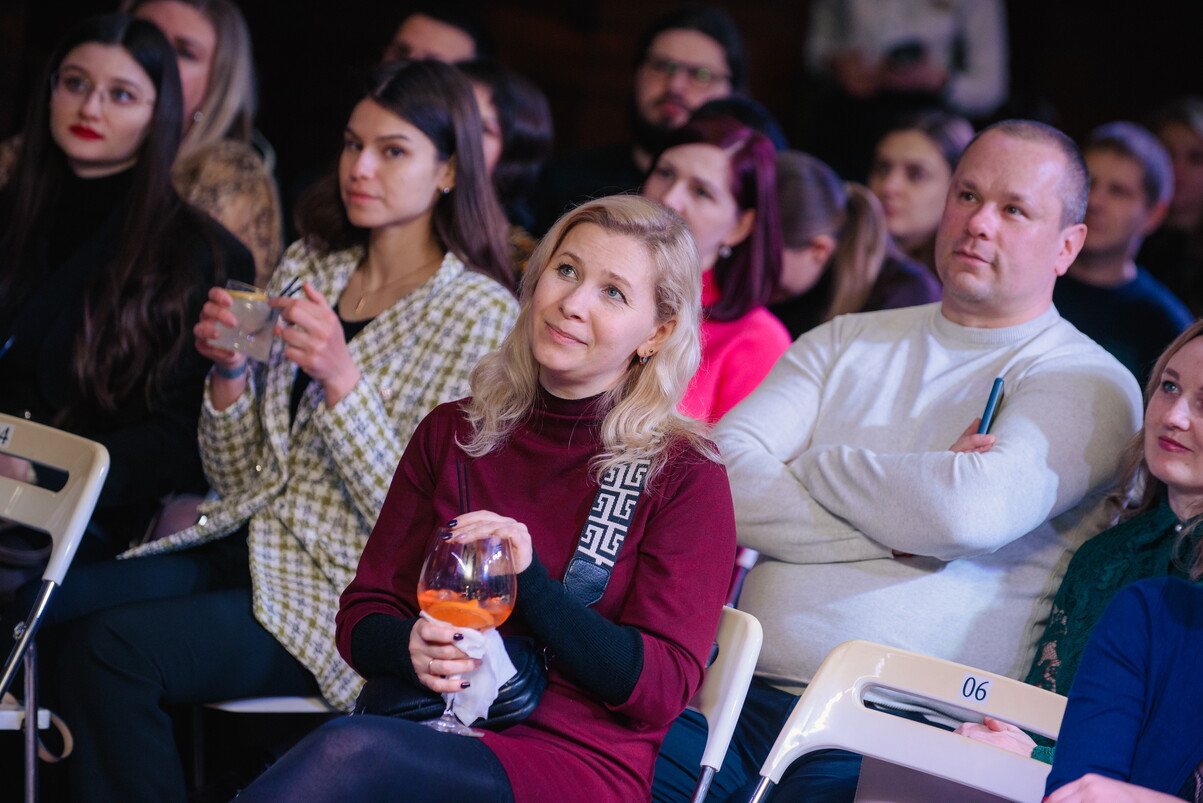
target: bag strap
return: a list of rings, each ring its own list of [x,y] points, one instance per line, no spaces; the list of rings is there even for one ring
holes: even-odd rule
[[[603,477],[581,534],[575,554],[567,566],[563,581],[568,592],[589,607],[600,600],[606,589],[645,484],[650,466],[650,459],[641,459],[613,467]]]

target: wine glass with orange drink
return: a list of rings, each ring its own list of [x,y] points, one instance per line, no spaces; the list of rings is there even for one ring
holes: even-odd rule
[[[500,626],[513,610],[516,593],[516,578],[509,540],[491,536],[465,543],[444,538],[450,531],[440,527],[434,535],[433,544],[424,562],[417,588],[417,597],[420,608],[430,617],[450,625],[482,631]],[[422,723],[443,732],[480,737],[484,732],[463,725],[454,715],[455,694],[447,694],[446,707],[441,717]]]

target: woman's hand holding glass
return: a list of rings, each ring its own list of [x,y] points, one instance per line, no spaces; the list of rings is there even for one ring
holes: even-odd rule
[[[225,288],[213,287],[209,290],[208,299],[201,309],[200,319],[193,329],[196,347],[199,353],[227,371],[235,371],[245,363],[247,359],[245,355],[233,350],[214,345],[213,341],[217,340],[221,333],[218,323],[235,330],[239,322],[231,310],[233,298]]]
[[[417,599],[424,616],[437,621],[420,620],[411,631],[410,656],[416,672],[428,687],[446,694],[446,707],[441,717],[423,723],[441,732],[472,736],[484,735],[459,721],[454,714],[455,693],[471,686],[471,681],[462,681],[455,675],[445,679],[445,674],[457,671],[469,672],[481,665],[453,644],[465,638],[456,628],[467,628],[487,632],[501,625],[513,611],[516,594],[516,577],[510,541],[487,531],[468,539],[457,538],[445,527],[438,527],[432,537],[431,545],[423,564],[417,588]],[[500,648],[501,641],[493,634],[494,648]],[[423,658],[428,661],[424,673],[420,664]],[[453,681],[448,689],[441,681]],[[463,666],[466,658],[468,669],[455,669]],[[477,647],[488,643],[476,641]]]
[[[237,328],[239,322],[232,312],[233,298],[225,288],[214,287],[209,290],[208,299],[202,308],[199,322],[193,327],[196,349],[201,355],[213,361],[218,370],[212,376],[210,392],[212,405],[218,410],[223,410],[233,404],[242,393],[246,383],[245,368],[248,357],[236,351],[218,346],[213,343],[221,334],[222,329],[218,324],[230,328]]]
[[[459,515],[448,528],[451,534],[451,540],[465,543],[491,536],[496,536],[510,542],[515,573],[521,573],[530,566],[533,556],[530,534],[525,524],[487,510],[480,510]]]
[[[324,387],[326,405],[333,408],[358,382],[361,375],[349,352],[342,325],[337,313],[322,295],[308,282],[304,282],[302,294],[272,298],[269,305],[282,310],[277,332],[285,344],[284,356],[296,364]]]
[[[412,666],[422,684],[433,691],[440,693],[454,693],[460,691],[464,682],[459,676],[469,673],[478,667],[482,661],[467,656],[457,645],[463,637],[459,628],[441,625],[423,618],[418,620],[411,631],[409,648]]]
[[[425,619],[420,619],[411,631],[409,648],[413,669],[422,683],[432,690],[441,693],[453,693],[460,690],[462,681],[454,676],[469,673],[480,665],[480,661],[467,656],[456,644],[462,639],[458,628],[440,625]],[[469,543],[493,536],[509,541],[513,571],[519,573],[529,567],[533,555],[529,531],[522,523],[489,511],[474,511],[460,515],[455,519],[453,527],[441,528],[442,534],[449,535],[447,541],[455,543]]]

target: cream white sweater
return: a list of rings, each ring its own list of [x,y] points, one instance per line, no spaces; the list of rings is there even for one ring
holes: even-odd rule
[[[933,305],[839,317],[799,338],[758,389],[721,421],[714,433],[728,463],[741,545],[759,550],[766,560],[748,575],[740,605],[763,622],[766,638],[757,673],[791,691],[807,683],[828,651],[842,641],[863,637],[1016,677],[1023,677],[1069,557],[1078,545],[1110,524],[1104,497],[1115,479],[1119,451],[1140,425],[1140,394],[1131,373],[1052,309],[1021,326],[982,330],[953,324]],[[991,429],[997,444],[986,454],[954,453],[948,449],[983,408],[995,377],[1005,380],[1005,395]]]

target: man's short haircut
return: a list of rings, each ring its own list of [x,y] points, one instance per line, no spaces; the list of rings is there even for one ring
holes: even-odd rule
[[[405,8],[405,13],[394,27],[394,31],[410,17],[420,14],[441,23],[458,29],[473,40],[475,52],[472,58],[493,58],[495,54],[495,46],[492,34],[479,12],[478,4],[469,0],[419,0],[408,4]]]
[[[652,42],[659,34],[672,30],[693,30],[707,36],[719,44],[723,50],[733,93],[746,91],[746,54],[743,39],[734,21],[726,11],[715,7],[698,5],[686,5],[659,18],[643,34],[638,41],[636,53],[636,67],[641,66],[646,60]]]
[[[1080,150],[1072,139],[1055,127],[1037,121],[1021,119],[1007,119],[991,125],[978,132],[964,151],[967,152],[988,133],[995,132],[1017,139],[1047,144],[1059,150],[1064,157],[1066,164],[1058,189],[1062,205],[1061,228],[1084,222],[1090,186],[1089,174]]]
[[[1163,145],[1150,131],[1134,123],[1123,121],[1117,121],[1097,127],[1088,136],[1082,147],[1083,153],[1094,151],[1106,151],[1135,160],[1142,169],[1142,184],[1146,199],[1146,205],[1151,207],[1158,202],[1168,204],[1173,196],[1173,172],[1171,158]]]

